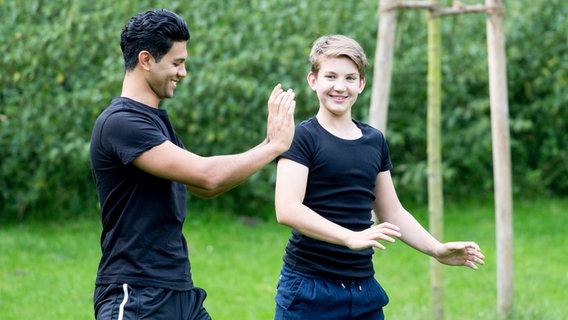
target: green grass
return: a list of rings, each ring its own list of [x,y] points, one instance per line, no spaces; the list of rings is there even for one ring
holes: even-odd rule
[[[60,223],[34,223],[0,226],[0,318],[4,320],[19,319],[93,319],[92,291],[100,250],[98,246],[100,227],[98,221],[83,218],[77,221]],[[237,218],[217,213],[212,217],[189,218],[184,230],[188,239],[195,283],[209,292],[205,305],[215,320],[271,319],[273,315],[275,286],[282,261],[281,257],[290,231],[273,220],[252,224],[243,223]],[[568,312],[566,289],[568,285],[567,251],[568,199],[554,200],[543,199],[536,201],[516,201],[514,211],[514,280],[515,306],[513,319],[563,319]],[[445,205],[445,240],[475,240],[480,244],[486,255],[486,265],[476,272],[465,268],[445,267],[445,307],[447,320],[496,319],[496,300],[495,231],[493,204]],[[385,311],[388,320],[430,319],[429,258],[398,242],[375,254],[376,277],[386,289],[391,300]],[[427,222],[426,207],[410,208],[421,222]]]

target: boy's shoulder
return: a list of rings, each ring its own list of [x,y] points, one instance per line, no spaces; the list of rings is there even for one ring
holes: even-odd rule
[[[317,120],[315,116],[310,117],[300,122],[297,126],[298,127],[308,127],[313,126],[317,124]]]
[[[379,136],[384,137],[384,134],[378,129],[374,127],[367,123],[354,119],[353,120],[364,133],[374,134],[378,134]]]

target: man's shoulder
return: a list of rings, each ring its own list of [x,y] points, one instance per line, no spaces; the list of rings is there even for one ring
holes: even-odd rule
[[[148,107],[133,100],[127,98],[121,97],[117,97],[112,99],[110,103],[103,111],[98,118],[101,119],[107,120],[110,118],[116,119],[148,117],[154,118],[155,116]]]

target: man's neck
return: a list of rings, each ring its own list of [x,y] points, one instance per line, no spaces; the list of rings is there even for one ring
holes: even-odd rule
[[[144,104],[154,108],[158,109],[160,100],[148,86],[144,79],[142,75],[136,74],[136,71],[126,72],[123,82],[121,96],[125,97]]]

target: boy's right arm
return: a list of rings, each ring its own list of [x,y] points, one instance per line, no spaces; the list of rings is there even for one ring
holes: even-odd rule
[[[308,171],[307,167],[294,161],[282,157],[278,162],[275,198],[275,203],[277,219],[279,223],[290,227],[311,238],[348,247],[354,250],[360,250],[371,247],[375,247],[381,249],[385,249],[384,245],[377,241],[382,240],[390,242],[394,242],[393,237],[399,237],[398,228],[390,223],[384,223],[358,232],[352,231],[337,224],[323,217],[303,204],[304,197],[307,183]]]

